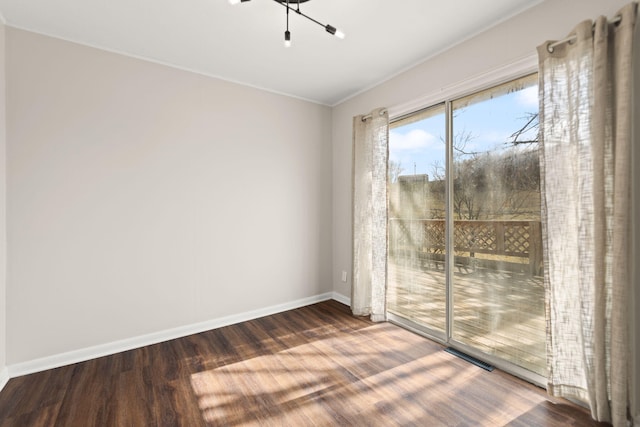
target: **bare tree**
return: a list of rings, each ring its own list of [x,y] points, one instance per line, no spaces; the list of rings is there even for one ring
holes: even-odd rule
[[[511,141],[507,142],[513,145],[524,144],[537,144],[539,141],[538,135],[539,123],[539,113],[526,113],[526,116],[522,119],[526,120],[525,124],[522,127],[512,134],[510,136]],[[532,131],[535,131],[535,137],[533,138],[530,137]]]
[[[538,213],[540,174],[538,158],[538,140],[536,131],[539,125],[537,113],[529,113],[522,119],[525,123],[507,138],[502,148],[481,152],[470,149],[471,143],[476,137],[473,133],[464,129],[455,134],[453,138],[454,163],[453,168],[453,209],[456,219],[467,220],[528,217]],[[430,180],[424,187],[425,201],[424,208],[419,208],[424,217],[439,218],[443,216],[446,190],[445,177],[446,166],[441,162],[437,161],[430,165]],[[445,139],[440,136],[440,140],[444,145]],[[417,187],[410,191],[418,191]],[[397,179],[399,173],[393,177]],[[418,208],[412,207],[414,211]]]
[[[479,152],[468,149],[469,144],[475,137],[471,132],[464,130],[453,136],[453,148],[455,155],[453,172],[454,176],[453,207],[455,218],[467,220],[488,219],[508,216],[517,217],[538,212],[534,197],[539,192],[540,178],[537,147],[538,137],[531,138],[532,132],[538,128],[538,113],[531,113],[524,117],[525,124],[511,135],[505,143],[508,147],[498,151]],[[442,181],[444,185],[431,185],[432,191],[439,191],[444,201],[444,192],[445,166],[440,162],[435,162],[430,166],[434,180]]]
[[[396,183],[398,179],[398,178],[404,170],[404,169],[399,162],[393,160],[389,160],[388,165],[388,181],[391,183]]]

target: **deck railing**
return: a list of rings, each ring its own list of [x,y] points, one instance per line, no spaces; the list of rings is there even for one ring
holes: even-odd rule
[[[454,247],[456,263],[461,264],[467,263],[475,265],[481,262],[488,266],[495,265],[506,266],[511,269],[524,267],[523,263],[512,262],[518,259],[528,259],[528,271],[533,275],[540,274],[542,267],[542,249],[541,226],[539,221],[517,221],[455,220],[454,225]],[[445,247],[445,220],[440,220],[391,218],[389,222],[389,251],[393,256],[400,257],[410,254],[425,262],[443,262]],[[480,261],[475,254],[484,254],[491,255]]]

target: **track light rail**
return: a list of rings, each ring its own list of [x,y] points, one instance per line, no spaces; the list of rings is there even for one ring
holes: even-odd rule
[[[345,34],[334,26],[327,24],[326,25],[300,11],[300,3],[304,3],[310,0],[272,0],[286,8],[287,17],[284,43],[286,47],[291,46],[291,34],[289,30],[289,12],[292,11],[299,15],[324,28],[329,33],[341,39],[345,39]],[[251,0],[229,0],[229,3],[233,5],[249,1]],[[291,7],[290,4],[297,4],[296,8]]]

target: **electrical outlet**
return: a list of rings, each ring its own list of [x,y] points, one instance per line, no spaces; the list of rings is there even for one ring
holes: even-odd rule
[[[342,273],[341,278],[342,282],[347,282],[347,273],[346,271],[342,271]]]

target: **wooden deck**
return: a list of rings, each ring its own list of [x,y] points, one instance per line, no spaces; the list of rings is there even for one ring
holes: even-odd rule
[[[499,357],[538,374],[546,376],[544,293],[542,277],[523,273],[458,267],[454,273],[454,316],[453,335],[455,339],[489,354]],[[445,332],[445,276],[442,268],[418,268],[415,264],[399,262],[395,264],[389,261],[389,272],[388,311],[432,329]]]

